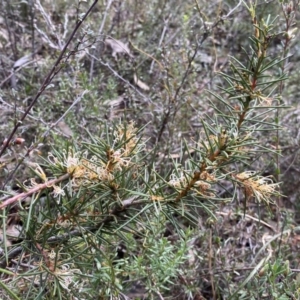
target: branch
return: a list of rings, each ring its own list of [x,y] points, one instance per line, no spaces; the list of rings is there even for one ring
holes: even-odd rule
[[[4,208],[9,205],[21,200],[25,199],[25,198],[34,194],[42,190],[50,187],[56,184],[69,178],[70,174],[65,174],[58,178],[45,182],[46,183],[36,185],[35,187],[26,192],[16,195],[15,196],[5,200],[1,205],[0,203],[0,210]]]

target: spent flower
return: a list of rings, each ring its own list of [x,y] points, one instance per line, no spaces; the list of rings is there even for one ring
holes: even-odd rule
[[[242,185],[245,191],[247,198],[254,197],[259,201],[259,202],[264,201],[268,203],[270,202],[270,197],[274,195],[278,195],[278,191],[277,193],[276,189],[278,187],[279,183],[273,183],[272,179],[268,177],[265,177],[257,175],[252,171],[246,171],[235,175],[235,176]]]

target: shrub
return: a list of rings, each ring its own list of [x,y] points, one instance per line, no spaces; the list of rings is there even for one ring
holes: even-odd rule
[[[125,299],[129,297],[151,299],[173,297],[184,299],[284,299],[298,297],[297,278],[290,265],[288,236],[296,233],[290,228],[283,228],[294,217],[286,215],[286,224],[281,224],[284,197],[280,189],[280,136],[282,109],[286,107],[283,97],[289,51],[294,35],[294,21],[298,3],[281,4],[286,28],[281,28],[281,19],[266,14],[262,7],[251,2],[239,2],[222,15],[195,1],[195,10],[191,9],[189,1],[178,6],[173,25],[171,14],[164,22],[160,39],[154,36],[147,40],[158,20],[156,14],[165,15],[171,8],[170,3],[161,4],[153,0],[147,11],[145,4],[138,1],[118,2],[115,8],[121,17],[136,16],[139,9],[141,21],[123,25],[134,42],[124,44],[118,14],[113,16],[110,10],[113,1],[108,1],[97,35],[94,22],[85,22],[91,8],[78,5],[77,14],[66,12],[63,32],[55,32],[54,18],[37,0],[38,25],[32,25],[49,47],[48,52],[60,51],[55,62],[47,52],[38,71],[24,70],[19,89],[12,92],[20,99],[31,94],[35,79],[49,61],[53,66],[26,109],[16,107],[15,116],[22,115],[2,145],[2,217],[1,276],[2,298],[11,299]],[[232,49],[228,65],[211,64],[212,56],[200,52],[209,49],[218,56],[217,44],[212,35],[221,36],[229,31],[227,21],[239,11],[247,20],[242,24],[253,31],[247,43],[240,41],[241,52]],[[166,31],[177,27],[185,34],[171,46],[164,42]],[[77,25],[66,44],[65,40],[70,16],[76,16]],[[284,31],[281,50],[277,51],[275,39],[281,37]],[[29,62],[28,58],[14,62],[16,68]],[[75,41],[74,35],[82,23],[82,35]],[[207,75],[209,68],[217,69],[218,77]],[[20,127],[27,135],[15,138],[15,134]],[[213,78],[216,83],[204,93],[204,88]],[[207,16],[217,18],[214,23],[206,22]],[[9,101],[5,104],[10,113],[13,106]],[[42,16],[47,23],[49,34],[43,26]],[[37,121],[43,124],[37,128],[32,125]],[[105,25],[106,18],[110,23],[114,30]],[[14,11],[7,2],[6,11]],[[198,80],[203,77],[206,82],[201,85]],[[11,121],[3,129],[8,132]],[[50,33],[56,37],[54,44]],[[274,219],[278,225],[270,225]]]

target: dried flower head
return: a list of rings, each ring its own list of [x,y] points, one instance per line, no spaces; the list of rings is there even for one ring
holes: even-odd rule
[[[183,173],[178,174],[180,175],[172,174],[171,173],[171,178],[168,183],[169,183],[169,185],[173,187],[178,191],[179,191],[186,187],[188,183],[186,178]]]
[[[53,194],[54,198],[55,198],[59,196],[64,196],[65,194],[64,190],[60,187],[56,185],[51,186],[53,187]]]
[[[209,191],[211,188],[211,184],[208,183],[204,181],[200,180],[195,182],[193,190],[194,190],[198,193],[196,194],[207,196],[213,196],[213,194]]]
[[[278,195],[278,192],[276,190],[277,186],[278,188],[279,183],[275,183],[270,179],[272,178],[260,176],[255,174],[255,172],[250,171],[246,171],[235,175],[235,177],[242,185],[245,191],[247,198],[254,197],[260,202],[263,201],[269,203],[272,195]]]
[[[123,167],[127,168],[130,164],[131,160],[131,157],[128,157],[127,154],[128,154],[126,150],[122,149],[119,149],[115,151],[111,149],[110,152],[110,159],[107,165],[108,169],[115,169],[122,170]]]
[[[114,146],[116,149],[112,147],[106,150],[101,149],[106,152],[106,157],[95,155],[89,158],[88,152],[79,152],[72,149],[63,152],[61,156],[56,156],[51,153],[48,156],[48,160],[50,164],[66,172],[70,175],[72,187],[79,188],[77,187],[92,185],[101,182],[105,182],[110,184],[114,184],[115,176],[115,171],[121,171],[131,166],[132,157],[137,151],[138,140],[136,137],[137,130],[134,126],[134,122],[130,122],[125,128],[123,125],[118,126],[114,134],[115,136]],[[63,195],[62,191],[58,187],[54,187],[54,196]]]
[[[214,196],[214,195],[211,190],[211,183],[215,181],[215,176],[206,171],[204,171],[200,174],[200,178],[201,180],[196,181],[194,185],[193,190],[196,190],[197,193],[201,195],[208,196]]]

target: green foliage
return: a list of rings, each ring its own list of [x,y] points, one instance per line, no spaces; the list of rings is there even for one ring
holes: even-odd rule
[[[251,278],[251,283],[246,284],[243,288],[239,288],[238,291],[231,296],[230,299],[270,299],[270,297],[273,299],[291,299],[292,296],[295,300],[299,297],[298,284],[293,278],[292,273],[289,268],[289,261],[285,262],[281,260],[277,260],[272,263],[268,263],[262,268],[258,274]]]
[[[28,108],[33,91],[41,95],[21,125],[12,118],[2,127],[6,134],[12,131],[14,122],[25,135],[3,143],[1,166],[2,196],[0,206],[2,213],[0,267],[1,275],[1,297],[5,299],[129,299],[161,299],[180,295],[181,299],[287,299],[299,297],[297,276],[290,265],[293,257],[285,256],[296,241],[297,227],[292,232],[293,216],[283,215],[283,198],[281,190],[280,137],[282,109],[286,107],[283,85],[288,84],[287,62],[291,59],[289,52],[294,35],[293,24],[298,5],[297,1],[272,8],[245,1],[232,5],[231,1],[212,10],[205,1],[153,1],[148,3],[140,1],[119,1],[112,10],[110,1],[96,8],[94,18],[86,19],[77,38],[72,39],[67,52],[56,62],[69,31],[69,18],[80,22],[88,9],[87,3],[81,3],[71,13],[66,3],[56,3],[57,15],[51,12],[51,4],[36,2],[37,17],[23,6],[7,2],[2,7],[8,12],[20,10],[27,34],[38,31],[40,40],[48,46],[38,50],[40,68],[15,71],[20,81],[13,91],[16,98],[29,100],[17,105],[11,97],[12,93],[6,88],[0,93],[11,100],[4,104],[17,120]],[[234,45],[228,47],[234,28],[243,28],[246,32],[236,33]],[[49,80],[43,81],[48,66],[55,64]],[[237,18],[242,26],[230,26],[230,18]],[[278,49],[273,41],[283,36],[282,48]],[[217,61],[223,56],[229,57],[228,66]],[[23,20],[25,13],[33,19],[31,25]],[[265,174],[270,165],[277,171],[271,170],[272,176]],[[276,13],[281,9],[286,23]],[[128,44],[122,42],[124,36],[129,37]],[[96,23],[97,16],[101,16],[101,25]],[[59,31],[56,23],[63,24]],[[290,242],[286,236],[296,239]]]

